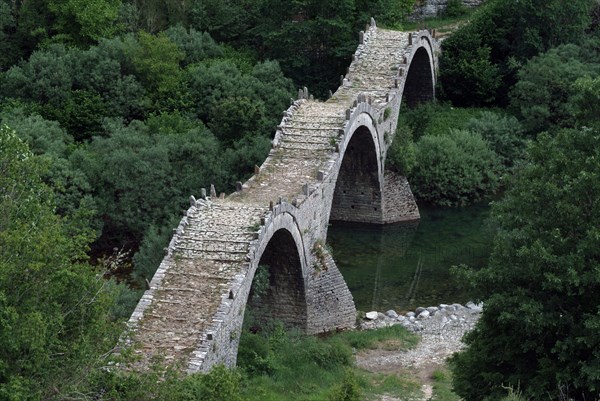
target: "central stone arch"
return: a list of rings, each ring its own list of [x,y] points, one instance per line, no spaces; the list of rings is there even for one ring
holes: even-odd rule
[[[382,220],[382,210],[381,206],[382,192],[380,177],[380,169],[378,153],[373,135],[367,126],[361,125],[354,131],[346,148],[338,174],[333,197],[330,219],[334,221],[365,222],[371,223]]]
[[[409,107],[413,107],[421,103],[434,100],[434,96],[435,90],[434,86],[435,78],[433,67],[432,56],[430,52],[431,48],[427,44],[417,48],[411,60],[407,75],[403,92],[403,99]]]
[[[281,321],[285,327],[291,327],[306,331],[307,325],[307,315],[306,288],[304,280],[301,255],[302,249],[298,245],[291,232],[285,228],[280,228],[273,235],[268,242],[259,260],[253,283],[261,268],[268,270],[268,284],[262,295],[254,294],[251,288],[248,298],[247,304],[255,313],[256,322],[263,325],[271,321]]]

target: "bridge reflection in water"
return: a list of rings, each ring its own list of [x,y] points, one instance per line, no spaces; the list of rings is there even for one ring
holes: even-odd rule
[[[328,240],[339,268],[350,289],[358,310],[367,311],[373,310],[382,311],[393,309],[398,312],[413,310],[417,307],[468,301],[468,295],[449,273],[450,266],[463,263],[476,268],[481,267],[486,263],[491,249],[491,230],[488,226],[489,207],[484,203],[460,209],[433,209],[421,208],[421,219],[419,223],[402,223],[382,226],[334,222],[328,231]]]

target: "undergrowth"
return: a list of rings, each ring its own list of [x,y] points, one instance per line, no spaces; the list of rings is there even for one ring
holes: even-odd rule
[[[255,333],[245,330],[241,338],[238,356],[238,367],[244,373],[243,398],[249,401],[257,400],[266,401],[274,400],[337,401],[363,400],[367,395],[407,393],[418,391],[419,386],[411,376],[377,375],[360,370],[354,366],[354,353],[359,350],[376,348],[393,349],[407,349],[417,344],[418,338],[401,327],[397,326],[371,331],[344,332],[321,337],[307,336],[295,331],[285,331],[280,324],[270,332],[259,332]]]

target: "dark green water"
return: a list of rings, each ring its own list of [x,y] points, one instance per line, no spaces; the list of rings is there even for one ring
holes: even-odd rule
[[[421,219],[417,224],[399,224],[383,226],[334,223],[329,227],[328,242],[333,249],[334,258],[352,293],[357,309],[362,311],[394,309],[398,312],[412,310],[419,306],[430,306],[442,303],[463,303],[469,300],[468,294],[461,290],[459,284],[449,273],[451,265],[464,264],[478,268],[486,263],[490,252],[492,235],[486,221],[489,215],[489,207],[486,203],[463,208],[447,209],[420,209]]]

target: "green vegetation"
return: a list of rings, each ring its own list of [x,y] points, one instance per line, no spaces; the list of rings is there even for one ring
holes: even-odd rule
[[[182,376],[158,366],[145,374],[106,369],[108,354],[140,293],[108,278],[133,267],[132,286],[143,287],[153,274],[189,195],[213,183],[222,192],[249,175],[269,151],[271,136],[296,87],[307,86],[319,98],[337,86],[357,43],[356,34],[373,15],[381,26],[417,28],[404,20],[415,0],[274,1],[268,0],[219,1],[215,0],[152,1],[112,0],[0,1],[0,398],[10,400],[59,399],[165,400],[274,399],[355,400],[366,394],[415,392],[415,383],[404,377],[369,375],[352,367],[352,348],[409,346],[415,339],[393,329],[368,333],[345,333],[318,340],[276,330],[271,333],[243,333],[239,371],[219,367],[207,375]],[[506,196],[493,207],[497,229],[495,251],[487,268],[462,272],[485,307],[481,321],[467,339],[469,347],[453,359],[452,372],[455,391],[468,401],[506,399],[594,399],[599,397],[598,338],[598,233],[600,94],[599,7],[594,0],[489,0],[475,13],[466,12],[459,1],[450,0],[445,15],[427,26],[461,25],[443,44],[437,98],[449,103],[424,105],[402,112],[387,164],[409,178],[419,200],[439,205],[463,205],[506,190]],[[435,399],[453,399],[447,388],[449,374],[437,372]],[[269,280],[258,270],[258,282]]]
[[[47,165],[44,159],[33,155],[13,130],[0,126],[0,328],[0,398],[6,400],[31,400],[47,398],[52,388],[64,389],[74,385],[85,377],[89,369],[101,366],[106,360],[101,354],[113,347],[122,328],[114,323],[110,311],[115,299],[115,285],[102,279],[101,273],[87,263],[86,251],[94,232],[84,225],[90,211],[82,208],[73,214],[62,217],[55,214],[52,192],[42,181],[42,176]]]
[[[467,336],[468,350],[453,359],[456,391],[467,399],[496,399],[505,393],[504,386],[520,387],[525,396],[537,399],[558,399],[560,386],[568,387],[568,396],[595,400],[598,395],[596,384],[599,372],[596,363],[598,356],[598,302],[595,292],[599,284],[596,272],[598,268],[597,247],[599,220],[596,194],[600,191],[600,169],[598,147],[600,135],[596,129],[563,129],[553,136],[546,134],[540,136],[529,152],[533,162],[519,171],[503,200],[495,205],[493,213],[499,228],[489,266],[472,274],[471,282],[485,305],[484,313],[475,330]]]
[[[379,330],[341,333],[322,338],[306,336],[296,332],[285,332],[280,325],[275,324],[271,331],[253,333],[245,329],[241,338],[238,356],[238,367],[246,376],[244,398],[248,400],[328,400],[332,401],[345,400],[362,400],[367,392],[374,395],[384,393],[399,394],[418,391],[418,386],[410,377],[390,375],[386,376],[369,374],[353,367],[353,352],[365,349],[381,348],[386,349],[406,349],[415,345],[418,340],[417,336],[408,332],[398,325]]]
[[[440,369],[436,370],[432,373],[433,386],[433,395],[430,401],[460,401],[460,397],[455,394],[452,390],[452,376],[450,371],[445,368]]]
[[[577,0],[566,2],[559,0],[536,0],[526,1],[504,0],[490,0],[472,16],[469,23],[461,27],[444,42],[444,49],[440,61],[440,79],[442,87],[442,93],[456,106],[495,105],[507,105],[509,90],[515,85],[517,72],[530,58],[559,45],[569,43],[578,43],[583,40],[591,21],[591,10],[595,4],[593,0]]]

